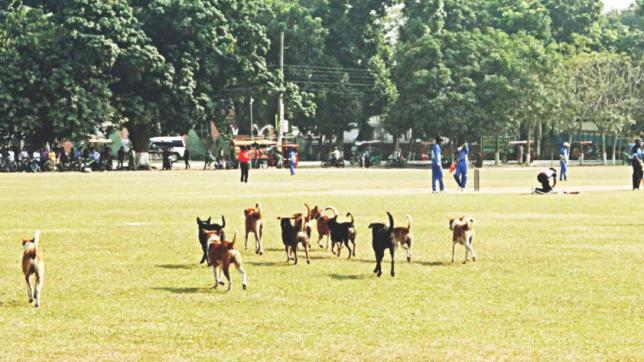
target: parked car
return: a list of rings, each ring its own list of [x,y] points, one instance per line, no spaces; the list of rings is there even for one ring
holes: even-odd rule
[[[170,152],[172,161],[173,162],[183,159],[185,152],[186,147],[184,139],[179,136],[174,137],[154,137],[150,139],[149,150],[150,155],[153,159],[157,160],[161,160],[163,151],[166,148],[168,148]]]

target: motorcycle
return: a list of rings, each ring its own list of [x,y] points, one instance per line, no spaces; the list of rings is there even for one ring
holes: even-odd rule
[[[407,160],[401,155],[398,156],[394,155],[390,155],[385,164],[385,168],[403,168],[407,166]]]
[[[341,158],[339,159],[331,159],[324,161],[322,161],[321,166],[323,168],[335,167],[336,168],[344,168],[345,166],[345,161]]]

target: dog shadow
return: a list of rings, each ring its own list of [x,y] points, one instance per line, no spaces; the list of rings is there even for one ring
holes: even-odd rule
[[[437,261],[416,261],[412,260],[411,264],[417,264],[425,266],[431,266],[435,267],[440,266],[449,266],[453,264],[451,262]]]
[[[329,274],[330,278],[336,280],[362,280],[367,279],[372,277],[372,275],[370,274],[361,274],[349,275],[333,273]]]
[[[198,264],[159,264],[155,267],[166,269],[175,270],[180,270],[178,269],[184,270],[195,269],[200,267],[202,265]]]
[[[246,261],[243,263],[255,266],[263,266],[284,267],[288,266],[293,265],[292,261],[288,263],[285,261],[270,261],[272,262],[266,261]]]
[[[196,287],[154,287],[156,288],[151,288],[151,289],[159,291],[163,291],[175,294],[186,294],[205,293],[209,292],[213,289],[209,287],[198,288]]]

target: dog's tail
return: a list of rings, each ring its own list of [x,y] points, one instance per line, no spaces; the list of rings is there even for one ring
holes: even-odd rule
[[[408,220],[408,224],[407,231],[409,233],[411,229],[412,222],[412,218],[409,214],[407,215],[406,216]]]
[[[387,213],[389,221],[389,228],[388,232],[390,233],[393,232],[394,226],[394,222],[393,217],[390,212],[387,211]]]
[[[262,214],[260,204],[258,203],[256,203],[255,207],[257,211],[258,215],[260,219],[262,218]]]
[[[222,221],[221,229],[223,229],[226,225],[226,223],[224,215],[223,214],[221,215]]]
[[[303,205],[306,207],[307,211],[306,215],[306,219],[309,220],[311,219],[311,210],[308,204],[306,203]]]
[[[354,218],[352,214],[350,213],[352,212],[347,212],[346,217],[350,217],[351,219],[351,226],[354,226]]]
[[[473,229],[475,220],[474,219],[470,217],[467,222],[468,229]]]
[[[333,217],[336,217],[338,215],[337,210],[333,207],[327,207],[323,210],[325,211],[330,210],[333,212]]]
[[[34,247],[37,248],[38,246],[41,234],[41,231],[36,229],[34,239],[33,244],[34,242]]]
[[[234,249],[234,245],[236,240],[236,233],[235,231],[233,238],[233,239],[228,247],[229,251],[230,250]]]

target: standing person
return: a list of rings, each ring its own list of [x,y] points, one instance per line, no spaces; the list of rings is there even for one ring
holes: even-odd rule
[[[458,161],[456,167],[454,177],[461,191],[465,190],[467,182],[468,165],[468,161],[469,147],[466,141],[461,147],[457,148]]]
[[[541,171],[538,175],[537,180],[541,183],[542,187],[540,188],[534,188],[534,192],[538,194],[546,194],[551,192],[557,183],[557,174],[555,168],[548,168],[550,169],[545,169]],[[551,186],[550,182],[551,177],[554,182]]]
[[[190,163],[190,158],[191,156],[190,151],[188,147],[185,148],[184,157],[185,169],[187,170],[191,168]]]
[[[124,146],[120,146],[120,147],[117,153],[117,161],[118,161],[117,165],[117,169],[119,170],[123,169],[123,165],[125,157],[125,150]]]
[[[561,168],[560,172],[559,181],[567,181],[567,175],[569,156],[569,150],[570,144],[566,142],[564,142],[560,150],[560,168]]]
[[[519,145],[518,149],[517,158],[517,163],[519,164],[523,164],[524,154],[524,149],[523,145]]]
[[[291,148],[289,152],[288,153],[289,164],[290,168],[290,172],[291,176],[294,176],[295,174],[295,169],[297,161],[297,153],[294,148]]]
[[[207,152],[206,158],[204,164],[204,169],[202,170],[206,170],[208,168],[209,168],[213,161],[214,157],[210,148],[209,148]]]
[[[135,163],[135,152],[132,146],[131,145],[128,151],[128,170],[132,170],[133,172],[136,168]]]
[[[244,183],[248,183],[249,170],[250,166],[250,154],[248,150],[245,146],[241,146],[240,148],[240,152],[238,155],[237,160],[238,160],[240,164],[241,174],[241,182]]]
[[[171,166],[170,153],[168,148],[166,147],[165,147],[162,152],[162,170],[171,170]]]
[[[641,139],[636,139],[634,145],[631,150],[632,157],[633,177],[632,175],[633,186],[633,190],[639,190],[642,182],[643,174],[643,153],[641,145]]]
[[[438,181],[440,187],[440,191],[443,192],[444,190],[443,176],[442,159],[442,150],[441,148],[442,140],[440,136],[435,137],[435,143],[432,149],[432,191],[436,193],[436,182]]]

